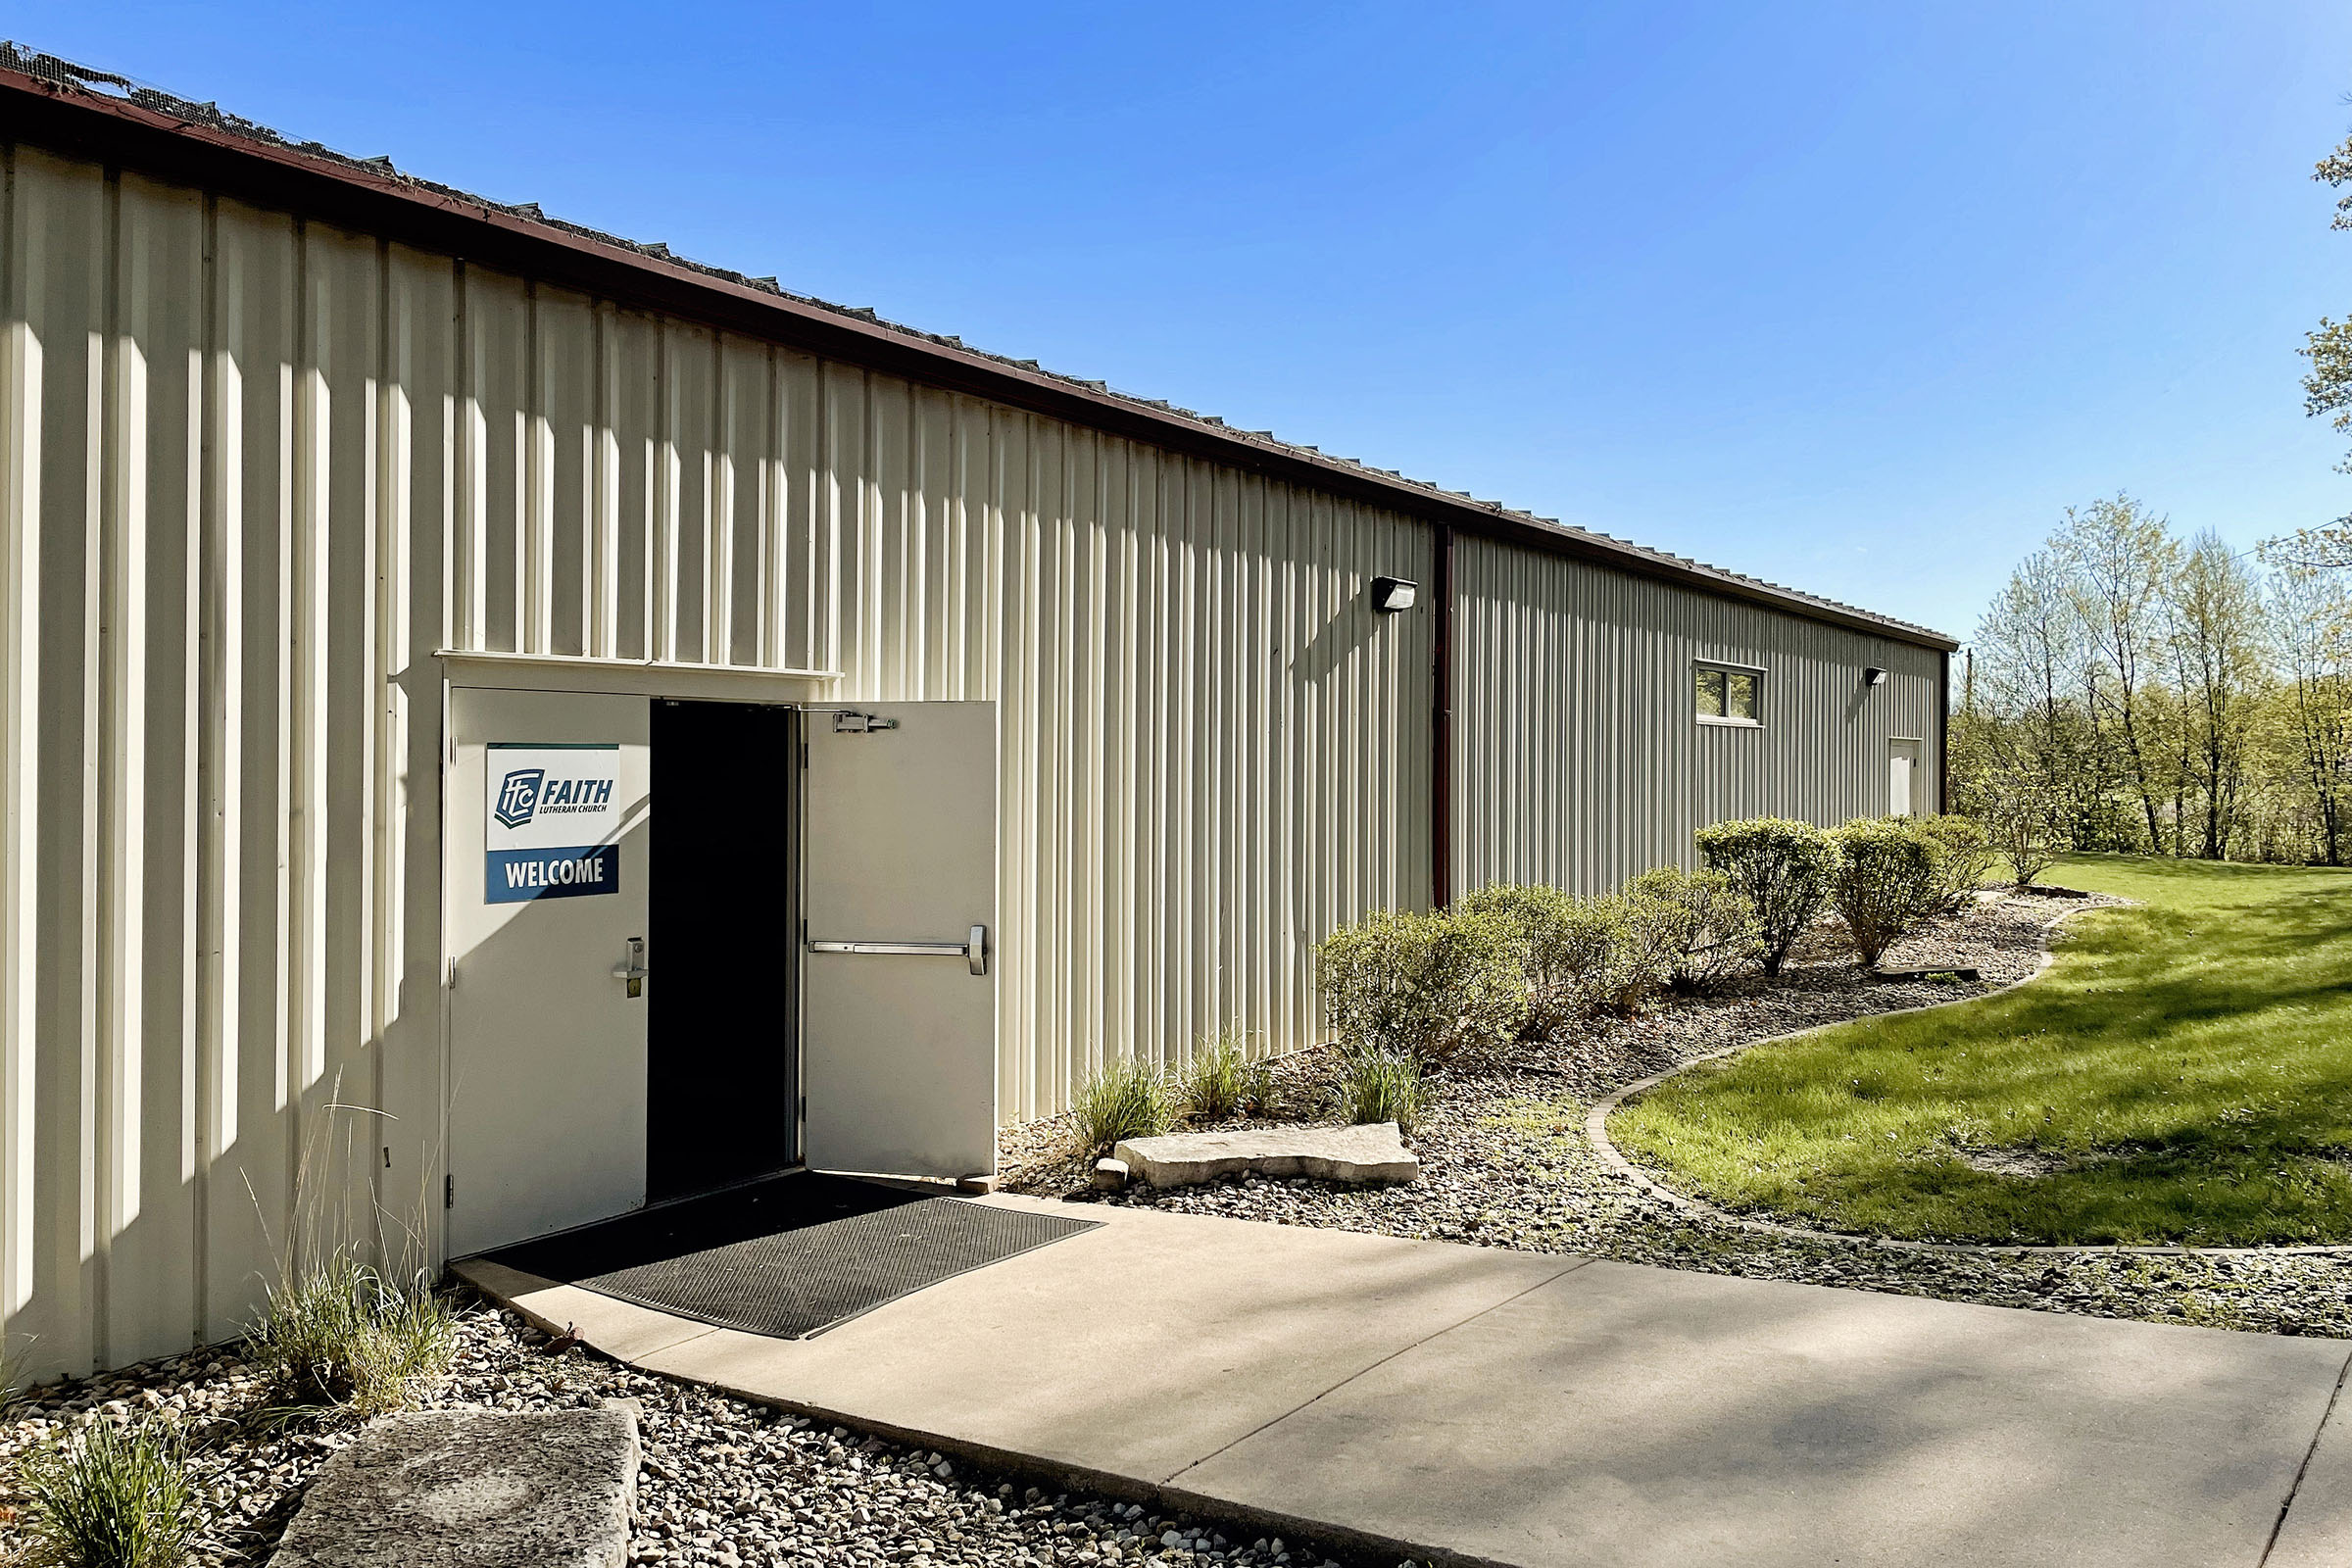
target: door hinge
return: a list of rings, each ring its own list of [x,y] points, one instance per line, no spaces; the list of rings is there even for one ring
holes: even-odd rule
[[[447,959],[446,988],[453,990],[458,982],[458,959],[453,956]]]
[[[804,1094],[799,1097],[798,1107],[799,1119],[805,1123],[808,1112],[808,1097]]]
[[[808,770],[809,763],[809,745],[806,740],[799,744],[799,762],[802,770]]]
[[[444,1197],[444,1209],[454,1208],[455,1186],[454,1179],[454,1174],[445,1174]]]

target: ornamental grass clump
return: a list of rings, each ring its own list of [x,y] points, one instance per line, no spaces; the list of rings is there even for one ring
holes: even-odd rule
[[[1351,1124],[1396,1123],[1401,1133],[1410,1134],[1426,1107],[1426,1091],[1421,1061],[1409,1054],[1380,1050],[1365,1050],[1343,1054],[1337,1083],[1342,1109]]]
[[[1083,1085],[1074,1100],[1072,1112],[1081,1145],[1097,1151],[1126,1139],[1165,1134],[1174,1123],[1179,1095],[1159,1066],[1133,1057],[1110,1061]]]
[[[1443,912],[1380,911],[1327,936],[1317,952],[1318,981],[1328,1020],[1343,1047],[1351,1052],[1378,1052],[1412,1056],[1424,1063],[1442,1060],[1466,1047],[1499,1044],[1517,1036],[1529,1004],[1510,928],[1491,913],[1466,908]]]
[[[1767,817],[1713,824],[1696,832],[1695,841],[1709,868],[1723,873],[1737,893],[1747,900],[1756,911],[1759,960],[1766,975],[1779,975],[1797,940],[1828,908],[1839,852],[1828,833],[1810,823]]]
[[[1874,966],[1886,948],[1936,915],[1945,892],[1942,853],[1936,839],[1900,819],[1855,819],[1835,831],[1839,858],[1833,881],[1833,901],[1863,967]]]
[[[288,1269],[269,1293],[264,1309],[249,1331],[249,1353],[285,1410],[316,1407],[344,1408],[364,1418],[408,1408],[420,1388],[449,1371],[456,1349],[456,1324],[448,1302],[432,1290],[430,1273],[389,1274],[361,1259],[350,1246],[341,1246],[308,1266]]]
[[[1221,1120],[1247,1108],[1262,1110],[1270,1095],[1270,1075],[1261,1064],[1248,1059],[1248,1033],[1236,1026],[1200,1042],[1193,1059],[1182,1076],[1179,1093],[1186,1114],[1200,1120]]]
[[[181,1568],[188,1558],[200,1526],[196,1492],[177,1437],[151,1423],[123,1429],[100,1420],[32,1451],[22,1463],[17,1488],[25,1500],[23,1523],[25,1562],[45,1568]]]
[[[1753,902],[1738,891],[1727,874],[1720,871],[1660,867],[1632,878],[1623,890],[1635,923],[1647,935],[1671,989],[1686,993],[1705,993],[1754,966],[1762,953],[1761,924]]]

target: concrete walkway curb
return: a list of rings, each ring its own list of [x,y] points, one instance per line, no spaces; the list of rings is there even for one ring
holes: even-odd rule
[[[1827,1561],[1931,1568],[2206,1568],[2217,1562],[2315,1568],[2352,1549],[2352,1434],[2338,1396],[2349,1358],[2340,1343],[2091,1318],[1304,1227],[1116,1207],[1094,1232],[915,1292],[813,1341],[778,1341],[682,1320],[581,1290],[471,1262],[459,1271],[541,1326],[562,1328],[643,1370],[932,1449],[1053,1489],[1125,1499],[1365,1561],[1561,1568],[1810,1568]],[[984,1203],[1054,1210],[1048,1200],[996,1197]]]
[[[1972,997],[1868,1014],[1710,1051],[1616,1090],[1591,1107],[1585,1120],[1584,1134],[1609,1170],[1643,1192],[1692,1216],[1781,1239],[1903,1251],[1986,1256],[2122,1254],[2161,1256],[2251,1256],[2352,1255],[2352,1245],[2220,1248],[2185,1245],[2126,1246],[2120,1245],[1985,1244],[1930,1242],[1831,1231],[1739,1214],[1666,1185],[1629,1160],[1606,1134],[1606,1119],[1625,1102],[1696,1067],[1748,1052],[1865,1022],[1928,1013],[1980,1004],[2041,979],[2057,961],[2048,945],[2051,933],[2066,920],[2100,908],[2126,906],[2111,905],[2067,909],[2040,926],[2038,959],[2033,974]]]

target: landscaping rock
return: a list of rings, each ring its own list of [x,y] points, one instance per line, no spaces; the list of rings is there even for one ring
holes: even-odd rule
[[[1298,1543],[1256,1541],[1237,1523],[1166,1514],[1087,1493],[1050,1493],[986,1469],[662,1378],[553,1342],[502,1308],[460,1301],[452,1373],[416,1392],[429,1409],[592,1410],[605,1398],[625,1398],[640,1409],[641,1465],[630,1561],[641,1568],[1140,1568],[1148,1559],[1178,1563],[1154,1544],[1171,1528],[1192,1539],[1191,1568],[1339,1568]],[[186,1568],[252,1568],[267,1561],[305,1487],[342,1450],[374,1431],[331,1411],[291,1423],[246,1419],[277,1396],[237,1347],[211,1347],[138,1367],[34,1389],[0,1421],[0,1563],[11,1563],[18,1465],[29,1450],[99,1423],[119,1424],[139,1407],[202,1451],[194,1472],[202,1525]],[[1396,1568],[1396,1558],[1340,1555],[1352,1568]]]
[[[1096,1188],[1112,1191],[1123,1189],[1131,1177],[1131,1168],[1127,1161],[1112,1156],[1096,1160],[1092,1173],[1092,1183]]]
[[[529,1411],[437,1410],[396,1416],[367,1431],[320,1469],[271,1561],[271,1568],[618,1568],[627,1562],[640,1451],[636,1408],[626,1401],[609,1401],[597,1408]]]
[[[1275,1177],[1311,1178],[1351,1185],[1411,1183],[1419,1173],[1419,1159],[1403,1146],[1396,1122],[1349,1126],[1294,1127],[1191,1133],[1122,1141],[1113,1152],[1139,1179],[1154,1188],[1194,1185],[1247,1172]]]

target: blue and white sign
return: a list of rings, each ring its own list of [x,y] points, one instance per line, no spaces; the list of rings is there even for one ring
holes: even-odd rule
[[[492,743],[487,749],[486,901],[492,904],[616,894],[619,890],[619,747],[615,744],[560,745]]]

